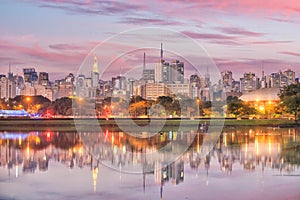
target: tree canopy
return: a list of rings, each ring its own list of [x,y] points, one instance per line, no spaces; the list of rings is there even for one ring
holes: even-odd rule
[[[288,86],[283,88],[283,90],[281,90],[279,96],[281,101],[281,105],[282,105],[284,110],[288,113],[293,114],[295,118],[295,120],[298,120],[299,118],[300,106],[300,85],[299,83],[297,84],[292,84]]]

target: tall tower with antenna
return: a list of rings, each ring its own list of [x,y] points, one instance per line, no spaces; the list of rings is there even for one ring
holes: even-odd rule
[[[161,60],[163,60],[163,44],[161,43],[160,56]]]
[[[99,79],[98,64],[97,57],[98,56],[94,55],[94,59],[93,68],[91,74],[92,83],[92,87],[95,88],[98,86]]]
[[[143,64],[143,72],[146,68],[146,58],[145,53],[144,51]]]
[[[97,57],[98,56],[94,55],[94,61],[93,68],[93,72],[98,73],[98,66]]]
[[[151,81],[153,82],[155,79],[155,70],[153,69],[146,69],[146,55],[144,51],[143,66],[142,79],[146,81],[146,82]]]
[[[13,81],[13,73],[11,71],[11,63],[9,63],[9,67],[8,78],[10,81]]]

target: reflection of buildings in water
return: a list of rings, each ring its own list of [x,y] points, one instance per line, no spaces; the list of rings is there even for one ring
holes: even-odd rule
[[[265,168],[276,169],[281,173],[284,172],[289,173],[295,170],[295,165],[299,166],[300,156],[299,152],[295,151],[295,148],[298,148],[300,143],[299,134],[297,133],[297,129],[285,129],[261,128],[253,129],[224,130],[209,157],[216,157],[219,163],[221,171],[230,174],[232,171],[234,164],[239,163],[243,166],[245,170],[255,170],[255,168],[261,168],[262,172],[264,172]],[[199,152],[197,152],[196,144],[194,144],[194,148],[189,152],[189,160],[191,168],[198,170],[199,165],[207,166],[206,159],[200,159]]]
[[[201,134],[175,132],[164,132],[153,137],[149,138],[135,138],[124,133],[113,132],[97,133],[85,133],[90,140],[86,141],[89,145],[84,147],[80,140],[76,134],[57,133],[53,133],[53,137],[49,141],[41,134],[37,136],[22,139],[16,138],[8,138],[0,137],[0,162],[2,167],[7,167],[10,175],[10,173],[15,173],[17,177],[25,172],[46,171],[50,160],[63,163],[69,167],[90,167],[93,173],[93,177],[94,189],[96,189],[97,172],[99,169],[99,162],[107,161],[118,169],[123,169],[127,166],[139,166],[143,175],[143,186],[145,189],[145,183],[146,175],[150,174],[154,174],[155,181],[160,184],[169,182],[175,184],[177,184],[184,180],[184,163],[188,162],[190,167],[194,169],[204,166],[207,171],[207,177],[213,160],[217,160],[221,170],[229,174],[233,171],[233,165],[239,164],[243,166],[245,170],[254,170],[261,169],[263,172],[266,168],[275,169],[283,173],[290,173],[295,170],[295,166],[299,166],[300,162],[300,153],[294,149],[299,148],[300,140],[298,129],[283,129],[261,128],[259,129],[247,129],[241,130],[230,129],[229,131],[225,129],[218,142],[208,156],[201,158],[200,153],[201,148],[205,135]],[[194,138],[191,146],[183,157],[174,163],[166,165],[163,158],[169,153],[161,151],[161,157],[153,157],[149,156],[159,148],[164,147],[173,140],[176,144],[171,148],[180,148],[180,145],[185,145],[190,138]],[[60,138],[62,139],[62,143],[58,144]],[[92,152],[94,156],[90,154]]]
[[[164,164],[160,162],[155,162],[154,169],[154,174],[155,182],[160,185],[160,197],[162,200],[163,192],[163,187],[165,183],[170,182],[175,185],[179,184],[179,183],[184,181],[184,161],[181,159],[180,159],[168,164]],[[145,186],[144,182],[143,184],[143,188]]]
[[[161,133],[149,138],[140,138],[121,132],[109,132],[107,131],[103,133],[81,133],[81,137],[85,146],[95,159],[99,160],[104,163],[117,169],[132,165],[141,165],[140,169],[149,172],[154,172],[154,165],[155,161],[160,160],[163,162],[168,162],[176,160],[172,158],[178,157],[185,151],[190,142],[189,140],[194,139],[196,133],[192,132],[187,133],[170,131]]]

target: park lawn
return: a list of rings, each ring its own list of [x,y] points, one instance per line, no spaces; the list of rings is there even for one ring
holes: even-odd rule
[[[108,120],[102,119],[97,121],[97,119],[72,119],[70,118],[66,119],[0,119],[0,131],[18,131],[22,132],[31,131],[74,131],[87,129],[92,131],[95,126],[100,126],[105,129],[119,131],[118,126],[129,126],[129,119],[118,119],[116,120],[112,119]],[[164,129],[172,129],[176,130],[180,125],[180,127],[188,130],[191,127],[199,126],[199,124],[207,123],[216,126],[227,126],[231,127],[248,126],[259,126],[282,127],[300,127],[300,124],[292,120],[284,119],[257,119],[253,120],[241,119],[243,120],[228,119],[224,120],[220,119],[197,119],[193,120],[185,119],[169,119],[165,121],[159,120],[156,119],[150,122],[148,119],[139,119],[133,121],[139,126],[144,126],[149,125],[149,121],[153,127],[160,124],[164,123]]]

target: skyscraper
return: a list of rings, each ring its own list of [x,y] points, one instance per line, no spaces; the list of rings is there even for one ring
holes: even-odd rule
[[[91,76],[92,82],[92,86],[95,90],[98,86],[99,79],[98,64],[97,57],[95,54],[94,58],[93,71],[92,69]]]
[[[244,73],[244,77],[240,79],[241,87],[241,92],[243,93],[247,93],[255,90],[258,89],[258,83],[259,79],[255,76],[255,73],[250,72],[248,73]]]
[[[170,75],[170,80],[167,82],[172,83],[184,83],[184,63],[179,61],[180,60],[176,60],[172,62],[169,68],[169,72],[168,72]]]
[[[223,84],[224,88],[225,88],[226,92],[231,92],[232,88],[233,79],[232,74],[232,72],[230,71],[225,71],[221,72]]]
[[[287,70],[283,72],[283,76],[284,74],[287,78],[287,83],[288,85],[293,84],[295,84],[296,83],[295,78],[295,72],[290,69],[287,69]]]
[[[39,73],[38,84],[41,85],[45,86],[49,85],[49,78],[48,73],[44,72],[41,72]]]
[[[0,98],[14,98],[16,95],[16,85],[15,81],[13,81],[9,80],[6,76],[2,76],[0,79]]]
[[[147,82],[153,82],[155,79],[155,70],[153,69],[146,69],[146,55],[144,51],[143,67],[143,80],[145,80]]]
[[[35,72],[35,68],[24,68],[23,71],[24,77],[24,81],[27,82],[32,83],[37,81],[38,80],[38,76],[36,70]]]
[[[155,69],[155,82],[158,83],[162,83],[163,81],[163,62],[164,62],[163,58],[163,54],[162,43],[161,44],[160,55],[160,59],[158,64],[156,64]]]

